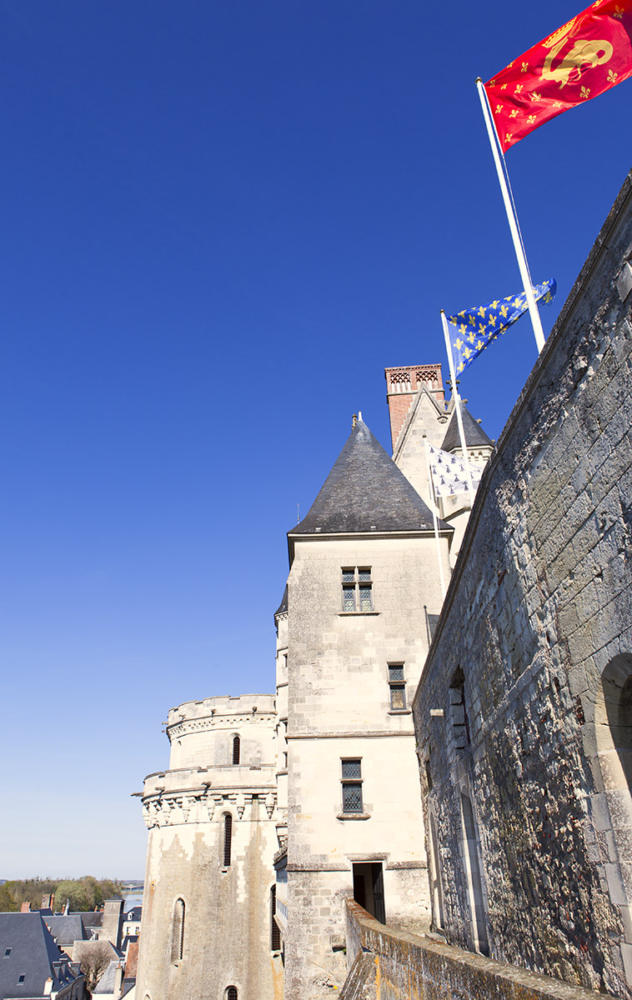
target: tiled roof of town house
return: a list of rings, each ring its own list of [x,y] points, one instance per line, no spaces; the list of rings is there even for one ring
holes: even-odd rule
[[[323,534],[433,530],[432,512],[375,438],[362,419],[357,419],[344,447],[305,518],[288,532],[288,536],[312,534],[318,532]],[[448,526],[440,522],[442,530],[450,530]]]
[[[481,426],[471,415],[462,401],[461,410],[466,446],[471,447],[493,447],[493,443]],[[461,447],[460,442],[456,410],[454,410],[447,428],[445,436],[441,446],[442,450],[449,451]]]
[[[72,946],[75,940],[80,940],[85,939],[90,935],[86,932],[81,913],[73,913],[71,914],[43,915],[43,919],[58,945],[62,948],[68,946]]]
[[[0,997],[43,997],[47,980],[52,979],[52,992],[57,991],[77,977],[73,971],[67,958],[56,945],[39,912],[28,913],[0,913]],[[23,982],[18,982],[23,975]]]

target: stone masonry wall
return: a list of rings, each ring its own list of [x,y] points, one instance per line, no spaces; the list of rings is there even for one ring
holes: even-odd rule
[[[481,485],[414,704],[427,839],[432,870],[434,925],[442,927],[449,941],[511,963],[622,997],[632,997],[632,801],[625,773],[630,733],[623,724],[617,734],[608,713],[608,684],[624,709],[626,680],[632,673],[632,444],[629,431],[632,420],[632,173],[627,179],[503,433]]]
[[[347,954],[348,976],[340,996],[341,1000],[422,1000],[445,1000],[451,998],[470,1000],[492,997],[496,1000],[590,1000],[592,994],[582,988],[572,988],[553,979],[516,969],[428,938],[396,930],[378,923],[355,902],[349,900],[346,904]]]

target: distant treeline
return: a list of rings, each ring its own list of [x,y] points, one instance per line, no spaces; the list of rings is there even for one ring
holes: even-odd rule
[[[9,880],[0,886],[0,912],[19,911],[23,903],[29,902],[32,909],[39,909],[42,904],[42,896],[54,895],[54,911],[62,911],[68,900],[71,911],[87,911],[99,906],[107,899],[121,897],[121,883],[113,880],[99,880],[91,876],[86,876],[79,879],[44,879],[40,878],[21,880]]]

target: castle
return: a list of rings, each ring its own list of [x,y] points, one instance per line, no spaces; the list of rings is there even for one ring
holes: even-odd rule
[[[276,693],[212,698],[183,704],[169,712],[170,767],[145,779],[143,809],[149,832],[138,993],[140,1000],[263,1000],[325,997],[347,980],[344,996],[479,996],[483,979],[498,997],[521,995],[502,961],[533,972],[530,995],[559,996],[555,982],[565,981],[566,997],[582,995],[581,986],[632,997],[632,715],[631,523],[629,514],[632,327],[632,181],[630,174],[496,448],[467,410],[463,417],[470,460],[486,468],[472,512],[462,496],[436,502],[429,482],[425,443],[459,453],[452,400],[446,404],[440,365],[426,364],[385,370],[394,458],[387,456],[359,415],[354,416],[349,436],[306,517],[288,533],[290,571],[276,615]],[[451,581],[445,601],[440,578]]]

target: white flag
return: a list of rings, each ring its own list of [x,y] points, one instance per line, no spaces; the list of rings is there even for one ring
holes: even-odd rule
[[[435,497],[444,497],[469,492],[470,482],[468,475],[468,467],[471,478],[472,488],[476,491],[483,471],[470,463],[466,463],[464,459],[432,446],[428,444],[429,461],[433,482]]]

